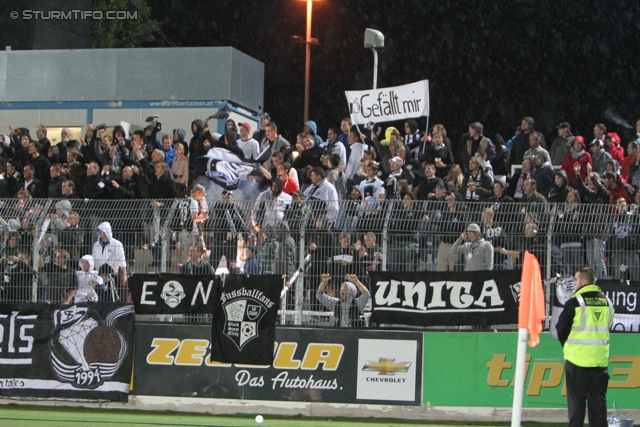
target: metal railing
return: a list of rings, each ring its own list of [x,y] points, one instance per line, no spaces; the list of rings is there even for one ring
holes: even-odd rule
[[[483,237],[494,246],[493,270],[505,270],[519,268],[521,251],[528,250],[539,257],[544,279],[560,274],[574,274],[576,269],[589,264],[599,278],[640,281],[638,246],[640,235],[640,218],[635,207],[585,204],[519,204],[515,203],[391,201],[371,204],[354,200],[340,200],[338,212],[331,212],[323,203],[296,202],[278,214],[276,206],[257,205],[254,200],[224,201],[207,201],[209,219],[194,227],[191,219],[190,200],[62,200],[6,199],[0,202],[0,219],[2,286],[0,297],[3,302],[46,301],[59,304],[68,298],[81,257],[92,253],[99,224],[109,221],[115,238],[123,243],[128,274],[171,272],[178,273],[189,257],[189,247],[196,242],[205,246],[205,258],[214,269],[225,268],[241,272],[247,262],[247,246],[255,246],[255,254],[261,273],[283,275],[283,283],[296,279],[283,298],[280,324],[335,326],[336,316],[319,302],[315,295],[323,273],[332,276],[327,292],[338,298],[346,274],[356,274],[367,287],[369,271],[463,271],[467,261],[453,250],[455,242],[471,223],[479,224]],[[126,301],[128,294],[117,271],[102,270],[103,278],[109,285],[96,292],[98,299]],[[206,316],[177,316],[172,321],[198,322],[207,320]],[[367,326],[366,309],[354,326]]]

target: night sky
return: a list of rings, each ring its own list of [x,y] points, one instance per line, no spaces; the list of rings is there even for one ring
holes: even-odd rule
[[[339,126],[340,119],[348,114],[344,90],[370,89],[373,75],[373,53],[363,47],[363,33],[367,26],[384,32],[386,49],[379,56],[378,87],[399,85],[424,79],[430,79],[431,110],[430,125],[442,122],[455,142],[471,121],[482,121],[488,137],[500,132],[507,140],[524,115],[534,117],[537,129],[551,140],[556,133],[555,126],[562,121],[571,122],[574,133],[591,139],[594,122],[604,122],[610,130],[620,132],[624,143],[635,138],[635,130],[620,125],[624,120],[633,126],[640,113],[638,102],[640,3],[636,0],[493,0],[489,1],[447,0],[321,0],[313,3],[313,35],[323,44],[312,48],[310,118],[316,121],[324,139],[328,125]],[[306,31],[306,2],[298,0],[213,0],[204,1],[148,0],[154,18],[160,22],[163,33],[178,47],[207,46],[232,46],[265,63],[265,109],[279,125],[281,132],[289,139],[302,130],[304,78],[304,45],[293,42],[292,35],[304,36]],[[148,46],[170,47],[162,36]],[[425,129],[426,118],[419,119],[420,128]]]

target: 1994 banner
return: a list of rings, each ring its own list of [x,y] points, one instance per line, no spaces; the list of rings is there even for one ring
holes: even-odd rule
[[[133,360],[134,308],[131,304],[99,303],[68,305],[57,305],[30,303],[20,305],[0,304],[0,396],[24,398],[50,398],[127,401]]]

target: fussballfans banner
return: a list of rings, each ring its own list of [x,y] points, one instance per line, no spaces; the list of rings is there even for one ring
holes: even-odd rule
[[[0,396],[21,398],[64,399],[127,401],[132,371],[134,328],[134,307],[129,304],[96,302],[71,305],[57,305],[36,303],[16,304],[0,304]]]
[[[217,287],[219,291],[216,297],[212,320],[212,341],[211,360],[219,362],[236,363],[262,365],[269,365],[273,359],[273,349],[275,337],[275,327],[279,306],[282,287],[282,277],[275,275],[257,275],[253,276],[235,275],[227,275],[221,286]]]
[[[620,332],[640,332],[640,307],[638,304],[638,295],[640,287],[635,286],[631,286],[616,280],[598,280],[596,284],[601,288],[603,292],[611,301],[614,307],[614,318],[612,330]],[[575,291],[574,279],[570,276],[564,276],[550,280],[549,285],[556,291],[553,299],[552,316],[550,331],[551,336],[557,339],[557,331],[556,327],[558,319],[563,310],[564,304],[571,298]]]
[[[513,324],[518,322],[518,303],[519,299],[521,270],[501,271],[445,272],[414,273],[410,272],[370,272],[372,288],[372,309],[371,322],[378,324],[398,324],[422,326],[451,325],[449,326]]]
[[[219,286],[220,278],[211,275],[207,276],[168,274],[149,274],[139,275],[135,274],[129,278],[129,286],[137,314],[180,314],[213,313],[215,291]]]
[[[400,86],[358,91],[345,91],[351,119],[354,124],[365,124],[371,122],[385,122],[410,118],[415,118],[429,115],[429,90],[428,79]]]

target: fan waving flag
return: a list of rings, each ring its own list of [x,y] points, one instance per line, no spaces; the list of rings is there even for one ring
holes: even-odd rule
[[[539,344],[540,340],[539,335],[542,330],[542,324],[545,314],[545,303],[539,263],[536,257],[527,251],[525,251],[521,283],[519,306],[519,328],[527,329],[531,336],[528,345],[534,347]]]
[[[240,180],[248,175],[260,164],[269,159],[270,153],[270,147],[268,147],[255,159],[246,159],[224,148],[216,147],[210,149],[207,154],[196,159],[196,162],[204,163],[205,174],[210,180],[228,190],[233,190],[237,188]]]

